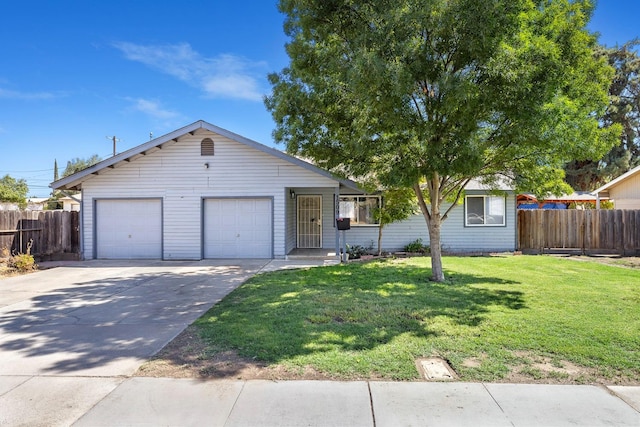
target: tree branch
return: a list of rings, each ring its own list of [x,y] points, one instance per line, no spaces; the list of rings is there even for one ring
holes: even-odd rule
[[[455,198],[453,202],[445,212],[443,216],[442,215],[442,220],[445,220],[450,212],[457,204],[460,199],[461,196],[464,189],[471,179],[469,178],[465,180],[463,184],[458,187],[458,191]]]
[[[431,221],[431,214],[428,208],[424,199],[424,196],[420,187],[419,183],[414,183],[413,188],[414,191],[418,200],[418,204],[423,214],[428,220],[429,221]]]

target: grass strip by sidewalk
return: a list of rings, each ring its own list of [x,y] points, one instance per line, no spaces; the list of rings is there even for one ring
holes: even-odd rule
[[[430,283],[430,258],[399,259],[261,274],[253,278],[233,292],[196,322],[201,334],[213,351],[233,350],[242,356],[299,370],[307,366],[337,379],[369,378],[403,380],[419,379],[414,360],[421,357],[438,356],[447,360],[463,381],[498,381],[507,379],[516,372],[538,380],[547,378],[564,379],[562,370],[540,370],[537,363],[542,360],[560,367],[568,363],[587,369],[572,382],[640,383],[640,271],[588,262],[579,262],[543,256],[504,256],[500,257],[445,257],[446,283]]]

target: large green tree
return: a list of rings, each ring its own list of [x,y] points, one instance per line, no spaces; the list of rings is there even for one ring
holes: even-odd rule
[[[325,168],[357,178],[374,174],[388,188],[413,188],[428,226],[432,256],[432,280],[444,281],[440,244],[441,225],[471,179],[490,181],[505,177],[513,178],[519,189],[542,191],[564,189],[562,167],[567,160],[602,156],[614,143],[618,129],[601,128],[598,119],[604,112],[612,70],[604,59],[593,55],[596,39],[585,28],[593,7],[589,0],[281,0],[278,7],[285,15],[285,33],[291,38],[286,47],[291,64],[280,72],[269,76],[274,92],[265,101],[276,122],[275,139],[286,144],[288,152],[309,157]]]
[[[567,182],[576,190],[591,191],[634,167],[640,165],[640,56],[637,50],[640,45],[640,40],[635,39],[620,46],[599,49],[599,54],[605,57],[609,63],[615,70],[615,75],[609,89],[610,102],[603,120],[606,125],[619,124],[623,130],[620,135],[620,142],[615,146],[600,160],[596,159],[577,160],[569,162],[566,167]]]
[[[89,167],[101,161],[101,159],[96,153],[88,158],[75,158],[67,162],[67,164],[62,176],[64,178]]]
[[[62,175],[63,178],[83,170],[101,161],[101,158],[96,154],[95,154],[87,158],[74,158],[68,161]],[[51,194],[47,207],[49,209],[62,209],[63,203],[59,201],[65,194],[75,194],[79,192],[75,191],[67,191],[64,193],[58,190],[54,190]],[[57,160],[54,160],[54,181],[56,181],[60,178],[58,172],[58,167]]]
[[[4,202],[17,203],[20,208],[23,209],[27,206],[27,202],[26,198],[29,189],[27,183],[24,179],[16,179],[7,174],[0,179],[0,201]]]

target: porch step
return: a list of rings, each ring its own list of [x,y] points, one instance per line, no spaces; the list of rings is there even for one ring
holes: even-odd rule
[[[286,259],[291,260],[328,260],[337,259],[338,257],[334,251],[321,250],[317,249],[294,249],[291,253],[287,255]]]

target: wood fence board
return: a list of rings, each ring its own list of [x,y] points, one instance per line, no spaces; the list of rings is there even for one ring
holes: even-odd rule
[[[56,259],[66,254],[79,259],[79,244],[80,240],[79,231],[79,212],[51,211],[0,211],[0,249],[4,248],[11,253],[26,253],[28,243],[32,240],[31,253],[38,258]]]
[[[543,253],[547,250],[565,250],[573,252],[577,250],[583,253],[614,253],[635,255],[640,253],[640,210],[518,210],[518,250],[529,253]]]

